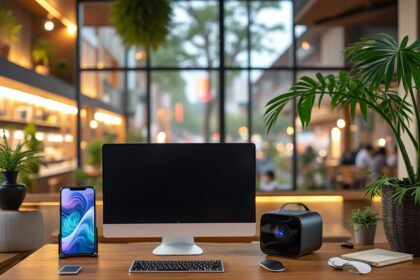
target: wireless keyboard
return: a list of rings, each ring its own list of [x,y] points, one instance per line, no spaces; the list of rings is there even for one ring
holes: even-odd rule
[[[184,261],[180,261],[172,260],[174,261],[152,260],[134,260],[128,272],[134,273],[141,272],[224,272],[224,268],[222,260],[204,260]]]

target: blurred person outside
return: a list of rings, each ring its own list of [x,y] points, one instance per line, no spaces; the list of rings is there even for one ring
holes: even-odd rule
[[[273,171],[271,170],[267,171],[262,174],[260,189],[260,191],[265,191],[267,192],[276,190],[279,187],[278,184],[275,179],[275,175]]]
[[[383,170],[387,165],[386,149],[382,147],[375,152],[375,154],[373,158],[372,157],[371,172],[371,178],[372,180],[376,180],[383,175]]]
[[[392,168],[396,168],[397,167],[398,159],[398,150],[396,145],[395,145],[392,150],[392,153],[387,156],[387,166]]]
[[[368,144],[360,150],[359,151],[356,155],[355,159],[355,163],[356,167],[363,169],[370,169],[372,165],[372,158],[374,154],[374,150],[372,146],[373,145]]]

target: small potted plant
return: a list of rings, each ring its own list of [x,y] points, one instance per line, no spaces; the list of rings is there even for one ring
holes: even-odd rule
[[[3,173],[4,181],[0,186],[0,209],[5,210],[18,210],[24,199],[26,194],[26,186],[16,182],[19,171],[30,172],[30,167],[40,162],[41,158],[36,150],[24,150],[25,142],[18,144],[14,150],[10,146],[4,133],[3,135],[3,144],[0,144],[0,168]]]
[[[20,38],[20,34],[22,26],[16,22],[16,18],[11,11],[0,7],[0,56],[7,58],[9,54],[10,48],[10,44],[18,42]]]
[[[36,72],[43,75],[48,75],[50,71],[50,60],[52,55],[52,51],[51,46],[47,41],[41,39],[36,42],[32,51],[32,57],[35,64],[35,72]]]
[[[378,218],[377,215],[372,208],[367,207],[363,210],[359,209],[353,209],[351,215],[351,222],[354,228],[355,237],[356,243],[370,245],[374,243],[374,240],[376,231],[376,227]]]

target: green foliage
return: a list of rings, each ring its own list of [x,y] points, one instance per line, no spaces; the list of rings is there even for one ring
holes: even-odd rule
[[[417,125],[417,131],[420,131],[420,117],[419,106],[414,106],[410,104],[418,104],[415,89],[420,88],[420,41],[416,40],[412,45],[407,45],[408,37],[404,38],[400,44],[387,34],[381,34],[379,38],[362,38],[360,42],[348,46],[345,50],[346,57],[353,64],[350,73],[340,72],[338,76],[317,73],[315,78],[304,76],[296,84],[291,87],[290,91],[277,96],[268,102],[265,114],[265,124],[268,131],[273,128],[281,112],[289,102],[296,98],[297,102],[297,111],[304,128],[307,128],[311,120],[312,108],[320,105],[325,96],[329,96],[331,109],[340,108],[344,105],[349,105],[351,117],[354,119],[357,107],[359,107],[362,115],[366,121],[368,111],[372,111],[378,114],[389,126],[394,134],[408,174],[408,178],[410,186],[420,186],[420,149],[417,134],[409,129],[409,125],[413,122]],[[406,133],[415,148],[418,163],[416,172],[410,160],[406,148],[406,143],[403,143],[400,137],[401,133]],[[398,85],[403,85],[405,92],[399,95],[396,90],[391,89],[391,82],[395,75]]]
[[[0,43],[10,42],[14,43],[19,42],[21,33],[22,26],[16,22],[16,19],[12,12],[13,11],[7,10],[5,9],[0,7]]]
[[[88,158],[88,164],[98,168],[102,165],[102,148],[103,142],[100,140],[92,140],[94,141],[90,141],[87,146]]]
[[[168,0],[114,0],[112,5],[111,16],[111,21],[114,26],[116,31],[122,39],[124,45],[128,47],[143,46],[146,50],[151,49],[157,49],[161,44],[165,43],[167,34],[168,34],[172,11],[170,4]]]
[[[52,55],[52,48],[49,42],[45,40],[39,39],[35,44],[33,49],[32,52],[32,57],[35,64],[39,64],[42,65],[47,66],[50,64],[50,60]]]
[[[393,198],[395,203],[399,204],[403,203],[404,199],[407,195],[411,195],[414,199],[414,203],[417,205],[420,205],[420,184],[414,186],[410,185],[409,179],[399,180],[398,178],[388,177],[382,177],[365,188],[365,195],[371,199],[375,197],[379,197],[381,195],[381,191],[382,187],[386,186],[390,186],[395,188]]]
[[[377,224],[378,218],[378,214],[374,212],[373,208],[367,207],[363,210],[359,209],[353,209],[351,213],[351,223],[354,224],[358,224],[366,228],[368,228],[370,224],[371,225]]]
[[[36,138],[36,133],[37,131],[35,125],[31,124],[29,124],[25,127],[24,132],[24,137],[27,149],[32,151],[41,152],[43,151],[43,143],[37,139]],[[35,162],[28,166],[28,169],[32,170],[31,171],[31,173],[37,173],[39,172],[40,162]]]
[[[143,143],[144,139],[143,135],[141,133],[133,131],[128,131],[126,137],[126,142],[129,143]]]
[[[42,157],[37,155],[39,152],[35,150],[28,150],[24,151],[23,148],[26,143],[19,143],[14,150],[10,146],[4,133],[3,136],[3,144],[0,144],[0,169],[5,172],[17,172],[22,171],[30,173],[30,166],[34,164],[39,164]]]
[[[73,174],[77,185],[84,186],[94,186],[97,191],[102,189],[102,178],[103,177],[99,176],[96,177],[90,176],[82,169],[76,169]]]
[[[57,61],[56,66],[57,71],[60,76],[64,76],[68,74],[69,70],[69,62],[68,60],[63,58]]]

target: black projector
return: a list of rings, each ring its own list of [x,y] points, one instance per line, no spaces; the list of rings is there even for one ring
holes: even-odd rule
[[[310,211],[308,207],[301,203],[286,203],[277,211],[269,212],[262,215],[260,227],[260,245],[262,252],[268,255],[276,255],[286,257],[299,257],[319,249],[322,244],[322,218],[318,213]],[[301,205],[306,211],[296,210],[286,210],[285,207],[290,204]]]

